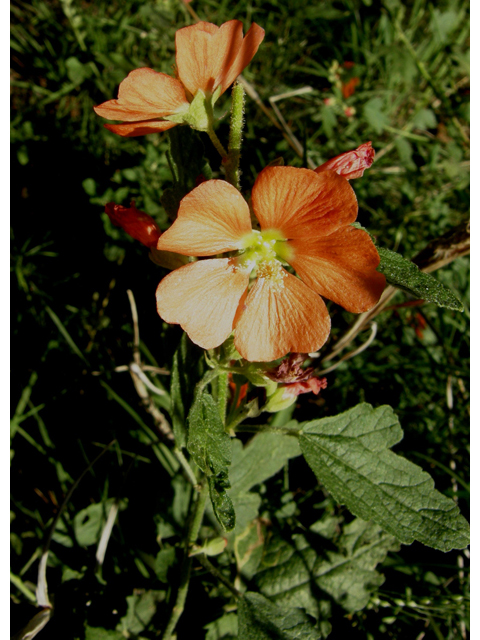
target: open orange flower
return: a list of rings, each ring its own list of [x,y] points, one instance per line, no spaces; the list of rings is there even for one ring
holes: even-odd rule
[[[175,37],[176,51],[176,78],[147,68],[135,69],[121,82],[117,100],[110,100],[94,108],[96,113],[105,118],[124,121],[124,124],[105,124],[106,128],[124,137],[132,137],[165,130],[182,123],[189,124],[198,130],[207,130],[209,118],[205,108],[205,100],[209,103],[207,110],[212,107],[216,99],[227,90],[252,59],[264,37],[264,30],[254,23],[243,38],[243,24],[237,20],[232,20],[219,27],[211,23],[203,22],[178,30]]]
[[[157,289],[157,311],[166,322],[180,324],[194,343],[207,350],[221,345],[233,330],[235,346],[244,359],[251,361],[271,361],[291,352],[307,353],[318,350],[326,341],[330,332],[330,317],[320,294],[341,305],[349,311],[358,313],[370,309],[378,300],[385,285],[385,277],[376,271],[379,256],[368,234],[351,226],[357,216],[357,203],[355,195],[347,180],[331,171],[318,174],[310,170],[287,167],[268,167],[260,173],[252,190],[252,205],[262,231],[252,230],[249,206],[234,186],[220,180],[210,180],[198,186],[181,201],[177,220],[159,239],[157,249],[201,257],[236,251],[235,256],[195,261],[174,271],[162,280]],[[290,264],[302,280],[283,268],[285,264]]]

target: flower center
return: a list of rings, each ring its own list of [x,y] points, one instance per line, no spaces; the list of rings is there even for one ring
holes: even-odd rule
[[[250,270],[252,277],[261,278],[267,280],[271,286],[282,288],[285,273],[281,265],[280,259],[284,260],[288,250],[285,240],[281,233],[275,230],[270,230],[263,232],[252,230],[252,232],[243,237],[243,248],[241,254],[237,259],[240,263]]]

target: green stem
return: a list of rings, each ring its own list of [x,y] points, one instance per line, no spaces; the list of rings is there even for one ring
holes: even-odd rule
[[[200,554],[195,556],[202,566],[214,576],[228,588],[232,592],[235,597],[241,597],[241,594],[227,578],[216,568],[204,554]]]
[[[239,162],[241,153],[241,149],[244,121],[245,90],[242,84],[238,83],[234,86],[232,93],[232,108],[231,113],[228,155],[225,165],[226,179],[240,191],[240,177]]]
[[[194,511],[187,538],[185,552],[180,573],[180,582],[175,602],[166,628],[162,636],[162,640],[170,640],[174,631],[178,621],[184,610],[189,585],[192,562],[192,558],[189,557],[189,549],[196,541],[203,519],[208,491],[208,484],[204,481],[197,498]]]
[[[228,372],[222,372],[217,379],[217,398],[216,398],[219,411],[223,423],[225,426],[227,409],[228,391],[229,387],[228,382]]]

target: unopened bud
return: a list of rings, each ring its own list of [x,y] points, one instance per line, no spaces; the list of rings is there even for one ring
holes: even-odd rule
[[[134,200],[129,207],[123,207],[112,202],[105,204],[105,211],[108,216],[114,225],[122,228],[126,233],[146,246],[150,248],[155,248],[161,232],[157,224],[152,217],[145,213],[136,209]]]

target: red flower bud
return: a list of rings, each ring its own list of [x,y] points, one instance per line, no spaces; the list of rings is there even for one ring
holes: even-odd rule
[[[105,205],[105,211],[114,225],[120,227],[133,238],[150,248],[156,248],[157,242],[160,237],[161,232],[157,224],[152,217],[143,212],[136,209],[134,201],[131,201],[129,208],[110,202]]]
[[[315,173],[331,170],[344,177],[348,180],[363,176],[364,171],[372,165],[374,160],[375,150],[372,148],[371,141],[363,144],[356,149],[339,155],[328,161],[315,169]]]

